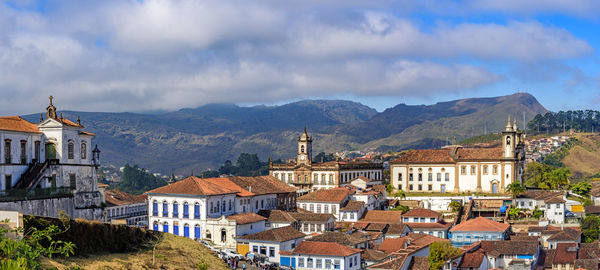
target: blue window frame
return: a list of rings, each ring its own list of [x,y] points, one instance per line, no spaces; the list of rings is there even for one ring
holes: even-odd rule
[[[169,227],[167,223],[166,222],[163,226],[163,232],[168,232],[169,230],[168,229]]]
[[[194,236],[196,239],[200,239],[201,238],[200,235],[200,226],[198,225],[195,226]]]
[[[153,225],[153,229],[154,231],[158,231],[159,230],[159,226],[158,223],[154,223]]]
[[[199,204],[195,204],[194,207],[194,218],[196,219],[200,219],[200,206]]]
[[[153,216],[158,216],[158,204],[157,202],[153,202]]]
[[[179,203],[175,202],[173,204],[173,216],[174,218],[178,218],[179,217],[178,208],[178,204]]]
[[[173,227],[173,234],[178,235],[179,235],[179,226],[174,224]]]
[[[420,222],[424,223],[425,222],[425,218],[420,218]]]
[[[183,218],[189,218],[189,207],[188,203],[184,203],[183,208]]]
[[[189,226],[190,225],[186,224],[184,226],[184,237],[188,237],[189,239]]]
[[[163,202],[163,217],[168,217],[168,204],[167,202]]]

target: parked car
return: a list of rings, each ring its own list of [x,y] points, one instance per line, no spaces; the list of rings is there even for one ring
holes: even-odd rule
[[[226,257],[227,258],[231,258],[240,260],[244,260],[245,258],[244,256],[228,250],[223,250],[222,252]]]

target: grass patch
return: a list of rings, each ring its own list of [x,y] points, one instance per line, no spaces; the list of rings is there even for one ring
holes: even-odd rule
[[[199,266],[206,269],[217,270],[224,270],[228,269],[224,262],[213,255],[212,252],[199,243],[191,239],[177,236],[167,233],[165,233],[162,239],[158,244],[154,253],[154,264],[153,261],[153,249],[136,252],[124,253],[115,253],[91,255],[84,257],[56,258],[51,259],[45,258],[42,259],[42,265],[44,269],[50,268],[67,269],[74,267],[80,267],[84,269],[198,269]]]

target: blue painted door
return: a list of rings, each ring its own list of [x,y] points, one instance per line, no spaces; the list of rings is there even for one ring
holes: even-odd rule
[[[174,225],[173,228],[173,232],[175,235],[179,235],[179,227],[178,225]]]
[[[153,229],[154,231],[158,231],[159,230],[159,226],[158,223],[154,223],[153,225]]]
[[[290,266],[291,260],[290,262],[290,257],[282,257],[284,256],[280,257],[280,265],[286,266]]]
[[[496,183],[495,182],[492,186],[492,193],[496,194],[498,191],[498,184]]]
[[[184,236],[189,238],[189,226],[184,226]]]
[[[293,268],[296,268],[296,258],[294,257],[292,257],[291,264],[290,266]]]
[[[195,228],[195,237],[196,239],[200,239],[201,238],[200,235],[200,228],[201,227],[197,226]]]
[[[163,232],[168,232],[169,231],[168,228],[168,224],[164,224],[163,227]]]

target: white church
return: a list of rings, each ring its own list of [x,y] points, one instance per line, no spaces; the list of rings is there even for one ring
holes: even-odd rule
[[[413,193],[429,193],[433,192],[440,193],[450,192],[457,193],[467,192],[504,193],[507,185],[513,182],[522,183],[525,157],[524,150],[523,134],[519,131],[516,121],[511,125],[509,116],[507,124],[502,134],[502,148],[465,148],[458,146],[440,149],[416,150],[411,151],[391,162],[391,181],[395,189]]]
[[[97,177],[96,170],[99,165],[99,155],[100,151],[96,148],[92,150],[92,139],[95,135],[85,131],[79,119],[74,122],[57,115],[56,109],[52,103],[53,97],[51,96],[49,105],[46,109],[46,117],[40,116],[40,123],[36,124],[29,122],[18,116],[12,116],[0,117],[0,210],[9,210],[18,211],[24,214],[57,217],[62,209],[73,218],[101,219],[103,214],[101,206],[102,198],[97,186]]]

